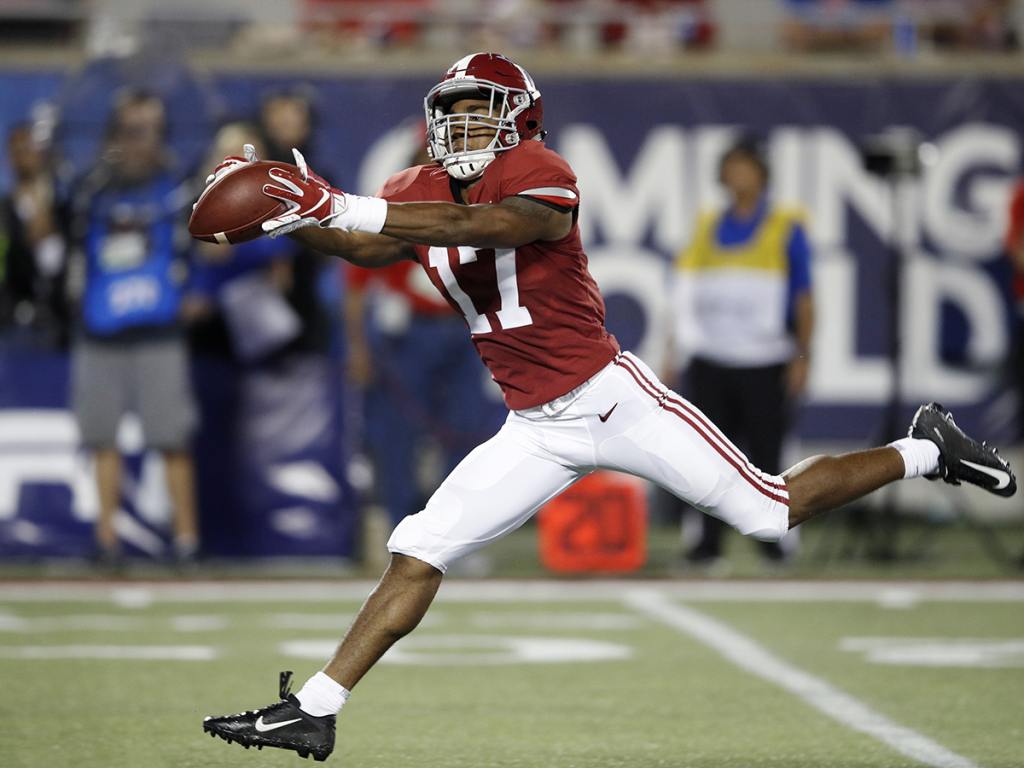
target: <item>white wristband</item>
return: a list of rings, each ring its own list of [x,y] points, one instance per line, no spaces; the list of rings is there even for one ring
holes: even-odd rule
[[[324,221],[321,226],[377,234],[381,232],[385,224],[387,215],[387,201],[381,198],[360,196],[344,193],[334,193],[334,204],[338,212]]]

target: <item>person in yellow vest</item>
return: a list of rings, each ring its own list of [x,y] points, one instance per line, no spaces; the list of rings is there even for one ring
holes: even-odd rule
[[[780,452],[793,405],[803,392],[807,383],[814,318],[810,271],[811,249],[801,212],[773,204],[767,194],[769,169],[759,142],[747,136],[728,149],[720,161],[720,181],[729,194],[727,209],[700,215],[692,242],[681,252],[676,263],[677,338],[681,353],[690,359],[688,373],[692,400],[733,440],[741,444],[753,465],[773,474],[782,469]],[[689,561],[711,565],[722,557],[722,535],[726,525],[715,518],[701,514],[703,528],[698,541],[686,555]],[[765,557],[776,562],[786,558],[794,542],[760,543]]]

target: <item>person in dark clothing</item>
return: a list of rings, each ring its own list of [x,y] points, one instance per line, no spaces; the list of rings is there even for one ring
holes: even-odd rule
[[[326,262],[320,253],[298,244],[289,263],[290,274],[287,278],[286,299],[300,319],[300,329],[295,338],[283,351],[323,354],[327,351],[330,335],[330,319],[319,296],[319,283]],[[294,161],[292,148],[298,148],[307,158],[316,157],[310,146],[314,122],[313,97],[300,89],[272,91],[262,100],[259,125],[265,159],[290,163]]]
[[[68,312],[64,289],[67,263],[66,254],[68,208],[48,160],[46,149],[33,135],[31,125],[22,123],[12,127],[7,138],[7,153],[13,176],[13,185],[0,201],[0,328],[31,328],[36,339],[48,346],[66,348],[68,339]]]

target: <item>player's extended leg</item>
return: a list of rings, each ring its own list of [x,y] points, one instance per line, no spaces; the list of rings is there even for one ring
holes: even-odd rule
[[[313,756],[316,761],[324,761],[334,748],[336,714],[347,700],[350,690],[396,641],[413,630],[429,608],[444,576],[439,569],[413,557],[395,554],[380,581],[365,603],[324,671],[313,676],[296,695],[290,692],[291,672],[281,673],[279,702],[256,710],[204,720],[204,731],[227,741],[261,749],[266,746],[293,750],[302,757]]]
[[[615,415],[592,425],[598,449],[598,463],[648,478],[746,534],[765,541],[776,541],[788,530],[819,513],[851,501],[898,479],[922,476],[954,483],[969,482],[1001,496],[1011,496],[1017,485],[1009,466],[993,449],[961,432],[945,409],[935,403],[919,408],[908,437],[885,447],[838,456],[820,456],[805,460],[779,477],[758,470],[698,408],[662,385],[646,365],[627,352],[615,361],[618,370],[587,395],[596,414],[616,403]]]
[[[295,696],[288,692],[288,675],[282,675],[281,701],[257,710],[204,720],[205,732],[247,746],[286,748],[322,761],[334,750],[335,716],[348,697],[349,691],[397,640],[415,628],[433,600],[448,564],[521,526],[539,506],[576,480],[581,472],[552,456],[522,418],[515,424],[511,418],[499,433],[467,456],[435,492],[422,512],[403,519],[387,544],[393,555],[390,565],[326,667],[311,678]]]
[[[823,455],[807,458],[783,473],[789,493],[789,528],[793,527],[824,511],[834,509],[906,476],[906,467],[901,453],[893,447],[883,447],[836,456]],[[932,454],[937,467],[938,450],[925,452]]]
[[[790,527],[800,524],[819,513],[842,505],[898,479],[922,476],[956,485],[967,482],[1006,498],[1016,493],[1016,480],[1008,463],[991,447],[970,437],[957,427],[949,411],[936,403],[920,406],[915,416],[908,437],[884,447],[837,456],[817,456],[806,459],[784,473],[790,497]]]
[[[324,674],[349,691],[396,641],[415,629],[431,604],[443,578],[443,573],[436,567],[408,555],[393,554],[389,565],[377,586],[367,599],[333,657],[324,669]]]

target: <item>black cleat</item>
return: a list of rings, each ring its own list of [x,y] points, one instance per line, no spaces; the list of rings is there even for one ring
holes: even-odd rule
[[[280,696],[282,701],[260,709],[219,717],[205,717],[202,728],[212,736],[218,736],[230,743],[235,742],[248,749],[253,746],[259,749],[270,747],[293,750],[304,758],[311,756],[317,761],[324,761],[332,753],[334,745],[336,716],[314,717],[302,711],[295,696],[289,693],[292,672],[280,673]]]
[[[920,407],[916,413],[908,434],[913,438],[930,440],[938,446],[940,455],[938,472],[925,476],[931,480],[941,479],[955,486],[965,482],[978,486],[998,496],[1011,497],[1016,491],[1016,479],[1007,461],[1001,458],[995,449],[966,435],[955,423],[949,411],[939,404],[934,402]]]

